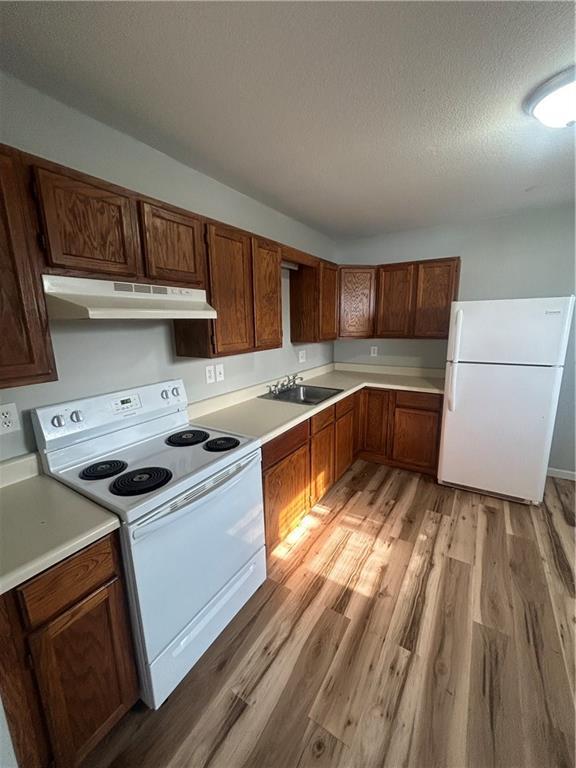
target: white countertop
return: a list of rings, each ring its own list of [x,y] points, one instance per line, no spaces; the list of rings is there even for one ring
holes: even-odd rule
[[[204,414],[194,419],[195,423],[201,426],[258,438],[264,443],[275,437],[363,387],[368,387],[444,394],[444,379],[440,377],[342,371],[338,370],[305,380],[305,385],[328,387],[344,390],[342,392],[316,406],[300,405],[255,397],[235,405]]]
[[[119,519],[111,513],[55,480],[46,476],[37,476],[0,488],[0,595],[83,548],[119,527]]]

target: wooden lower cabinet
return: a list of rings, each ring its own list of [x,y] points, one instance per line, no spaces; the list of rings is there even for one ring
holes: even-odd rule
[[[364,425],[361,455],[367,459],[434,475],[437,469],[442,403],[442,395],[434,393],[425,393],[371,389],[366,389],[363,393],[363,417]]]
[[[334,481],[335,428],[334,422],[330,424],[312,436],[310,443],[310,502],[312,506],[327,493]]]
[[[351,410],[336,420],[335,425],[335,482],[339,479],[349,467],[352,463],[354,456],[354,418],[353,411]]]
[[[306,514],[309,508],[309,446],[308,441],[303,445],[263,472],[263,485],[266,537],[267,556],[298,524]]]
[[[136,701],[137,690],[131,642],[121,584],[116,578],[31,635],[30,644],[32,657],[56,763],[60,766],[76,766]]]
[[[45,768],[52,763],[57,768],[75,768],[138,699],[138,683],[116,534],[112,534],[89,546],[8,593],[0,597],[0,691],[19,764],[31,768]],[[26,697],[26,706],[20,703]]]

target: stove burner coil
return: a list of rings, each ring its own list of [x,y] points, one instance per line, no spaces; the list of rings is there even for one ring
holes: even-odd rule
[[[178,447],[192,446],[207,441],[210,434],[202,430],[192,429],[181,431],[170,435],[165,441],[167,445]]]
[[[230,450],[240,445],[240,441],[232,437],[226,436],[224,437],[214,438],[205,443],[203,447],[206,451],[213,452],[221,452]]]
[[[145,467],[133,470],[118,477],[111,483],[109,489],[112,494],[119,496],[136,496],[156,490],[169,482],[172,477],[172,472],[165,468],[161,467]]]
[[[95,463],[86,467],[80,472],[79,477],[85,480],[97,480],[111,477],[124,471],[128,465],[126,462],[118,460],[110,460]]]

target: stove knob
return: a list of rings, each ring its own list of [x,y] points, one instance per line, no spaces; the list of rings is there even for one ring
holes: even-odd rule
[[[70,420],[75,423],[78,423],[83,421],[83,415],[81,411],[79,410],[75,410],[71,412],[70,416]]]
[[[53,416],[51,420],[51,424],[55,427],[59,428],[64,427],[65,423],[65,420],[63,415],[57,415]]]
[[[173,387],[172,390],[172,394],[174,397],[178,397],[180,393],[179,388],[177,387]]]
[[[168,390],[166,389],[165,389],[161,391],[161,396],[164,400],[168,400],[170,395]]]

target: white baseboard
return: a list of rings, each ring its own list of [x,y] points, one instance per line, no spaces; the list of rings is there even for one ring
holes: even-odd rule
[[[555,468],[549,467],[547,472],[548,476],[563,479],[571,480],[576,482],[576,473],[575,471],[559,469]]]

